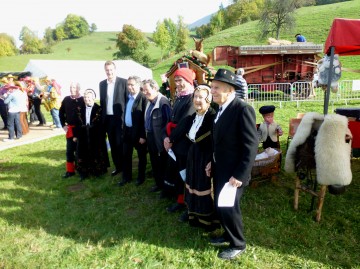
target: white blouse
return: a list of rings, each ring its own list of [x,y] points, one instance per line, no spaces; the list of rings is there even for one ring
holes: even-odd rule
[[[208,112],[206,111],[205,113],[201,115],[197,114],[196,115],[193,121],[193,123],[189,131],[188,136],[191,140],[195,140],[196,136],[196,134],[201,126],[203,122],[205,115]]]
[[[86,106],[86,125],[90,125],[90,118],[92,109],[92,105],[90,108],[90,106]]]

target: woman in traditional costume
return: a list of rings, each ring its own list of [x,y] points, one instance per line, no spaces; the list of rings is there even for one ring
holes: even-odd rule
[[[73,139],[77,144],[76,156],[77,160],[76,169],[79,173],[82,181],[89,176],[100,176],[107,172],[107,168],[110,166],[109,161],[104,129],[101,118],[101,107],[94,102],[96,95],[92,89],[87,89],[84,94],[85,105],[82,105],[77,108],[78,112],[77,120],[73,129]]]
[[[183,214],[180,219],[182,221],[189,220],[190,225],[195,226],[201,226],[211,230],[219,226],[219,224],[215,219],[215,215],[214,204],[212,196],[212,189],[211,178],[206,175],[205,168],[207,164],[212,159],[212,147],[211,136],[212,128],[216,112],[210,105],[212,98],[209,85],[200,85],[195,88],[193,99],[193,105],[196,111],[194,114],[183,119],[177,126],[171,135],[174,144],[185,136],[188,142],[188,151],[186,167],[185,190],[185,203],[187,206],[187,215]]]

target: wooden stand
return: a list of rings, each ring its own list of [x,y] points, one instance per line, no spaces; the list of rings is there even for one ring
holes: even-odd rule
[[[294,202],[294,209],[298,211],[299,193],[301,191],[303,191],[309,193],[313,196],[313,199],[318,198],[316,210],[316,216],[315,218],[317,222],[319,222],[321,218],[322,209],[326,192],[328,186],[324,185],[320,185],[320,189],[318,192],[311,189],[307,186],[306,185],[302,185],[300,180],[298,176],[296,176],[295,181]]]

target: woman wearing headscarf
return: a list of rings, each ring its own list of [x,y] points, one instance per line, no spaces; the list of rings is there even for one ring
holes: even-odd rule
[[[186,139],[182,146],[186,148],[187,153],[185,188],[185,202],[187,206],[187,212],[181,216],[180,221],[189,220],[190,225],[204,227],[210,230],[220,225],[214,221],[214,203],[212,197],[212,189],[211,178],[206,175],[205,168],[207,164],[212,159],[212,151],[211,132],[216,112],[210,105],[212,100],[211,90],[209,86],[204,84],[196,87],[193,96],[193,106],[196,112],[191,115],[184,118],[177,126],[170,136],[175,146],[179,140]]]
[[[177,202],[167,208],[167,212],[175,212],[185,208],[184,199],[184,182],[179,173],[181,171],[186,167],[187,152],[180,141],[176,145],[172,145],[171,137],[171,132],[175,129],[177,124],[184,118],[191,115],[195,112],[192,102],[192,97],[194,90],[194,81],[195,75],[194,71],[188,68],[178,68],[174,74],[174,79],[176,87],[176,98],[173,107],[170,121],[167,125],[166,131],[166,135],[164,135],[164,146],[167,151],[171,148],[176,157],[176,163],[170,157],[167,169],[167,175],[165,180],[164,189],[169,186],[175,190],[175,194]]]
[[[73,141],[77,142],[77,148],[76,152],[77,162],[76,169],[79,173],[82,181],[89,176],[99,176],[107,172],[107,168],[109,167],[109,161],[104,130],[103,129],[103,125],[101,119],[101,107],[94,102],[96,95],[92,89],[87,89],[84,94],[84,98],[85,106],[84,104],[78,107],[78,115],[73,132]]]

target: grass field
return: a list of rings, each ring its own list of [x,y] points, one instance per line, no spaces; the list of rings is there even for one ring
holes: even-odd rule
[[[360,232],[359,226],[360,216],[360,159],[352,159],[353,181],[344,194],[339,196],[326,194],[321,223],[314,222],[314,211],[309,212],[311,201],[310,195],[301,194],[298,212],[293,211],[293,176],[283,172],[279,174],[277,183],[265,182],[254,188],[247,188],[242,204],[246,235],[248,244],[247,252],[240,258],[231,262],[222,261],[216,257],[218,249],[209,245],[208,240],[213,234],[177,221],[180,213],[173,214],[167,213],[165,209],[172,201],[158,198],[158,194],[148,192],[154,181],[149,176],[144,185],[137,187],[132,183],[120,188],[116,184],[121,178],[107,175],[97,179],[93,178],[80,183],[78,176],[65,180],[61,178],[65,165],[65,140],[62,135],[44,141],[2,151],[0,155],[0,180],[1,184],[0,199],[0,268],[240,268],[360,268],[359,250]],[[288,104],[282,108],[277,108],[275,118],[282,126],[285,133],[281,138],[282,149],[285,151],[289,117],[294,117],[298,112],[311,111],[322,111],[322,104],[301,104],[301,108],[296,108],[295,104]]]
[[[137,187],[132,183],[120,188],[116,186],[121,177],[104,176],[80,182],[77,176],[65,180],[61,178],[65,168],[65,137],[60,136],[0,152],[0,268],[67,268],[240,268],[309,269],[360,268],[360,158],[352,158],[353,181],[344,194],[337,196],[326,193],[321,223],[317,223],[313,219],[315,212],[310,210],[311,199],[309,195],[301,194],[298,212],[293,211],[294,176],[281,171],[277,183],[265,182],[254,188],[247,188],[242,203],[246,237],[248,245],[246,253],[236,260],[229,262],[220,260],[216,256],[219,249],[208,244],[209,239],[213,234],[177,221],[180,213],[170,214],[164,209],[173,202],[148,191],[154,182],[150,175],[143,186]],[[0,71],[22,70],[30,59],[108,60],[116,50],[114,40],[116,33],[96,33],[83,39],[66,41],[55,46],[53,55],[25,55],[0,58]],[[302,32],[309,41],[324,43],[333,18],[338,17],[359,18],[360,1],[351,1],[332,5],[306,8],[298,10],[296,32]],[[228,45],[263,44],[264,40],[259,42],[256,22],[250,22],[224,31],[215,36],[205,40],[205,51],[209,52],[215,45]],[[275,119],[282,126],[285,133],[281,138],[281,147],[285,153],[289,119],[300,113],[314,111],[322,113],[323,103],[301,103],[298,108],[295,103],[284,103],[281,108],[277,106]],[[160,50],[152,44],[150,48],[154,75],[157,80],[180,55],[175,56],[159,63]],[[341,57],[343,66],[360,69],[359,57]],[[329,112],[347,104],[337,102],[329,107]],[[294,33],[281,35],[281,39],[293,40]],[[261,104],[255,104],[258,124],[262,120],[258,110]],[[344,73],[346,79],[358,78],[356,74]],[[348,106],[359,107],[359,101],[351,101]]]

